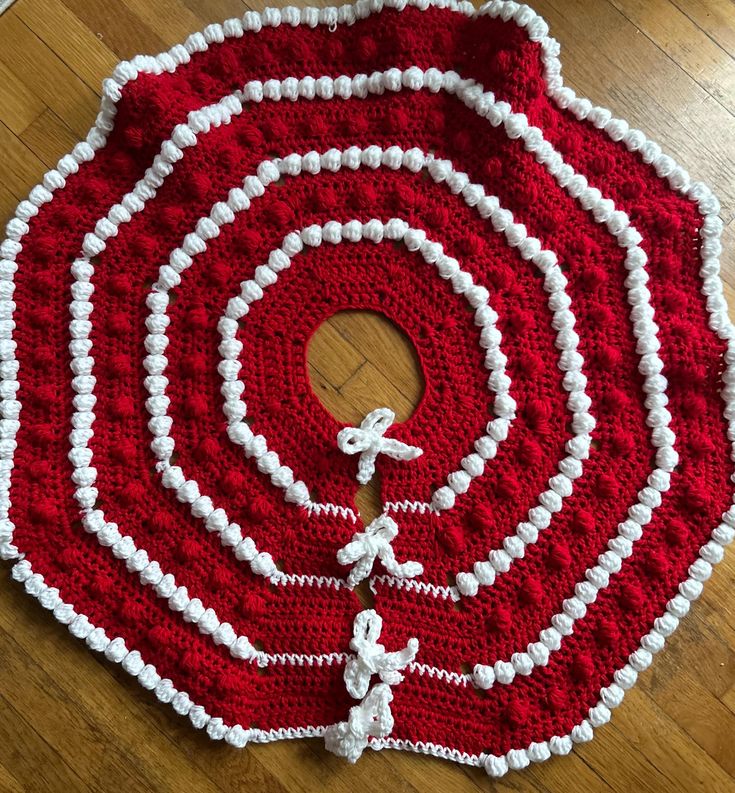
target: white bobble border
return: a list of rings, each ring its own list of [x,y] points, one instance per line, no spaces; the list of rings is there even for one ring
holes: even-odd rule
[[[443,0],[359,0],[355,5],[334,9],[267,10],[262,14],[247,12],[241,20],[230,20],[222,25],[222,36],[241,36],[247,31],[258,32],[263,26],[285,24],[325,25],[351,24],[385,8],[403,9],[407,4],[422,9],[432,6],[446,8],[470,17],[488,14],[519,25],[541,46],[549,95],[562,107],[569,108],[578,118],[590,121],[616,141],[622,141],[632,151],[638,151],[673,188],[698,204],[703,219],[701,275],[713,332],[728,343],[726,377],[735,359],[733,332],[722,291],[719,264],[719,204],[706,186],[691,182],[688,174],[641,133],[587,100],[579,99],[562,82],[558,42],[548,36],[548,28],[542,18],[527,6],[505,0],[492,0],[477,11],[468,3],[456,3]],[[28,222],[64,183],[64,179],[106,144],[124,85],[142,73],[161,74],[189,61],[192,54],[208,48],[209,41],[219,41],[219,26],[209,26],[207,34],[196,34],[160,56],[141,56],[120,64],[104,84],[100,112],[85,142],[78,144],[18,207],[0,249],[1,310],[12,317],[13,276]],[[562,736],[496,757],[485,755],[470,755],[429,743],[379,739],[373,746],[408,749],[486,768],[491,775],[500,776],[512,768],[547,759],[552,754],[566,754],[577,741],[590,737],[592,729],[609,721],[610,709],[621,702],[625,691],[616,683],[602,690],[600,703],[590,710],[590,716],[568,736]],[[191,705],[187,695],[178,696],[170,681],[157,681],[154,667],[146,664],[137,675],[142,686],[154,690],[161,701],[170,702],[178,712],[187,712],[195,728],[205,728],[212,739],[224,739],[239,747],[248,740],[263,741],[323,734],[324,728],[283,729],[264,732],[225,726],[221,719],[209,717],[200,707]],[[119,663],[129,655],[122,639],[109,640],[101,628],[94,628],[70,607],[60,602],[57,590],[47,587],[25,559],[13,567],[13,576],[64,624],[76,635],[85,636],[89,646]],[[667,611],[641,643],[641,649],[651,654],[659,651],[701,589],[701,582],[692,576],[679,587],[685,594],[678,594],[667,604]],[[15,442],[13,432],[0,447],[3,470],[0,490],[0,557],[17,560],[20,551],[12,544],[13,525],[8,518],[10,478]],[[735,509],[729,510],[712,533],[712,539],[700,550],[700,557],[712,565],[721,559],[723,547],[732,542]],[[17,368],[13,349],[1,355],[3,408],[19,415]],[[731,426],[729,436],[735,438],[735,389],[724,388],[725,415]],[[663,444],[659,451],[663,468],[676,466],[676,453],[664,454]],[[72,320],[72,344],[87,320]],[[489,112],[488,121],[502,123],[503,108]],[[136,654],[127,666],[135,671],[141,665]],[[701,565],[693,570],[701,578]],[[426,88],[436,90],[427,79]]]

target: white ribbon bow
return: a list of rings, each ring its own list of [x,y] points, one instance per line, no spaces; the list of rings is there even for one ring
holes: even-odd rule
[[[423,566],[414,560],[398,564],[391,542],[397,536],[398,526],[388,515],[381,515],[372,521],[363,532],[355,533],[351,541],[337,552],[337,561],[343,565],[354,565],[347,578],[348,585],[352,588],[370,574],[376,558],[380,558],[383,567],[392,575],[398,578],[409,578],[423,574]]]
[[[325,732],[325,745],[328,751],[345,758],[351,763],[355,763],[368,745],[369,737],[385,737],[393,731],[394,722],[390,707],[393,697],[390,687],[401,682],[404,676],[398,671],[404,668],[415,658],[418,648],[418,639],[410,638],[404,650],[388,653],[378,641],[382,628],[382,618],[373,610],[364,610],[356,616],[353,626],[353,638],[349,646],[356,652],[356,657],[347,660],[344,677],[348,692],[355,698],[363,698],[361,703],[350,708],[348,720],[329,726]],[[373,674],[378,674],[382,681],[369,690],[370,680]]]
[[[356,617],[353,626],[353,637],[349,647],[357,653],[347,661],[344,673],[344,678],[347,690],[353,698],[360,699],[366,695],[372,674],[378,674],[382,682],[391,685],[396,685],[404,679],[399,670],[404,669],[416,656],[419,644],[417,638],[411,638],[404,649],[387,653],[384,646],[378,642],[382,629],[382,619],[373,609],[361,611]]]
[[[404,443],[395,439],[382,437],[395,420],[395,413],[388,408],[379,408],[370,412],[361,423],[359,427],[348,427],[341,430],[337,436],[338,448],[347,455],[360,454],[358,465],[357,481],[366,485],[375,473],[375,463],[378,454],[382,453],[396,460],[413,460],[423,453],[422,449]]]
[[[325,733],[325,748],[338,756],[344,757],[351,763],[355,764],[367,746],[369,736],[382,737],[389,735],[393,731],[394,720],[389,706],[393,696],[388,684],[380,684],[375,686],[360,704],[351,707],[348,720],[328,727]]]

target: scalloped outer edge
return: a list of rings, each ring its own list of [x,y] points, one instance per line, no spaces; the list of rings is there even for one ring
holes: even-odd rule
[[[93,159],[96,150],[103,148],[112,129],[122,88],[141,73],[161,74],[189,61],[192,52],[205,50],[213,43],[267,26],[306,24],[310,26],[349,24],[385,9],[443,7],[470,17],[485,15],[516,23],[541,47],[548,95],[562,108],[602,129],[616,142],[623,140],[631,151],[636,151],[675,190],[696,203],[703,218],[701,254],[702,293],[706,296],[710,327],[727,345],[722,393],[729,439],[735,440],[735,343],[735,328],[729,318],[721,280],[719,260],[722,222],[719,218],[719,202],[706,185],[690,182],[688,174],[640,131],[628,131],[628,124],[576,94],[562,82],[559,43],[548,35],[548,25],[531,7],[507,0],[492,0],[476,10],[470,3],[451,0],[358,0],[357,4],[323,8],[266,8],[262,13],[248,12],[242,18],[211,25],[158,56],[140,56],[118,64],[111,78],[104,81],[100,112],[85,141],[76,145],[20,203],[7,227],[7,237],[0,247],[1,267],[12,274],[17,269],[14,261],[30,220],[65,182],[65,177],[77,171],[80,163]],[[611,710],[622,703],[626,690],[634,685],[638,673],[646,669],[698,597],[715,564],[722,560],[723,550],[735,537],[735,507],[730,507],[712,533],[712,539],[700,549],[698,560],[690,567],[688,578],[679,585],[679,593],[668,602],[665,614],[655,620],[653,629],[642,637],[640,646],[614,676],[615,682],[600,690],[600,700],[589,712],[589,716],[565,735],[510,751],[501,756],[485,754],[473,755],[430,743],[384,738],[370,742],[371,749],[391,748],[409,750],[484,768],[492,778],[571,751],[574,744],[591,740],[594,729],[610,721]],[[240,725],[227,726],[220,718],[209,716],[201,705],[194,705],[186,692],[177,691],[170,680],[161,679],[152,665],[145,663],[137,650],[129,651],[121,637],[110,640],[102,630],[61,600],[57,589],[48,586],[11,543],[12,535],[3,534],[4,524],[0,530],[0,555],[6,559],[21,558],[12,569],[12,576],[77,637],[137,678],[143,687],[154,690],[159,700],[171,704],[176,712],[188,716],[194,728],[206,729],[210,738],[224,740],[236,747],[282,739],[323,736],[326,727],[284,728],[276,730],[246,730]],[[0,511],[8,516],[12,451],[0,473]],[[17,367],[3,372],[1,392],[3,407],[14,404]],[[0,299],[6,310],[12,302],[12,296]]]

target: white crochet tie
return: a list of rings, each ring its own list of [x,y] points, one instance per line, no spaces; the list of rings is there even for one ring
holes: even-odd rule
[[[403,650],[386,653],[384,646],[378,642],[382,629],[382,619],[372,608],[358,613],[353,624],[353,637],[349,647],[357,653],[347,661],[344,673],[345,684],[350,695],[358,699],[366,696],[372,674],[378,674],[382,682],[391,685],[399,684],[404,679],[399,670],[405,668],[414,658],[418,650],[418,640],[412,637]]]
[[[371,573],[375,561],[378,557],[386,571],[397,578],[410,578],[423,574],[423,566],[416,561],[397,562],[391,542],[397,536],[398,527],[394,520],[386,515],[381,515],[370,523],[363,532],[355,533],[351,541],[337,552],[337,561],[343,565],[354,565],[347,578],[349,586],[354,587]]]
[[[369,736],[382,737],[389,735],[393,728],[394,722],[390,708],[393,695],[388,684],[380,684],[375,686],[360,704],[351,707],[348,720],[328,727],[325,733],[325,746],[328,751],[345,758],[351,763],[356,763],[367,746]]]
[[[390,686],[400,683],[403,679],[401,672],[415,657],[419,647],[417,638],[410,638],[406,647],[399,651],[387,653],[383,645],[377,642],[382,629],[382,619],[373,609],[360,612],[355,618],[353,626],[353,637],[350,646],[357,654],[347,661],[344,677],[348,692],[355,698],[362,698],[361,702],[350,709],[348,720],[328,727],[325,733],[325,745],[328,750],[352,763],[357,761],[368,744],[369,737],[385,737],[392,731],[394,722],[390,708],[393,697]],[[378,674],[382,681],[368,691],[372,674]]]
[[[359,427],[346,427],[337,434],[337,443],[342,452],[349,455],[360,454],[358,465],[357,481],[366,485],[374,475],[376,458],[380,452],[396,460],[414,460],[422,454],[423,450],[394,439],[383,436],[395,420],[395,413],[388,408],[379,408],[370,412],[361,423]]]

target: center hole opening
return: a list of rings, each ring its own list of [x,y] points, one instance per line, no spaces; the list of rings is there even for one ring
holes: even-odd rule
[[[405,422],[413,415],[425,392],[425,380],[416,348],[405,332],[383,314],[369,310],[343,310],[326,319],[312,336],[307,349],[307,368],[312,388],[326,410],[339,422],[357,427],[369,412],[380,407],[388,407],[396,413],[396,423]],[[368,484],[359,486],[354,500],[365,526],[382,513],[383,504],[378,469]],[[366,579],[354,590],[363,607],[373,607],[373,597]]]
[[[413,415],[425,392],[425,380],[416,348],[405,332],[383,314],[369,310],[343,310],[326,319],[317,329],[310,341],[307,350],[308,373],[313,390],[327,411],[339,422],[357,426],[371,410],[387,406],[396,413],[396,423],[405,422]],[[378,472],[369,483],[358,488],[355,501],[365,526],[383,512]]]

